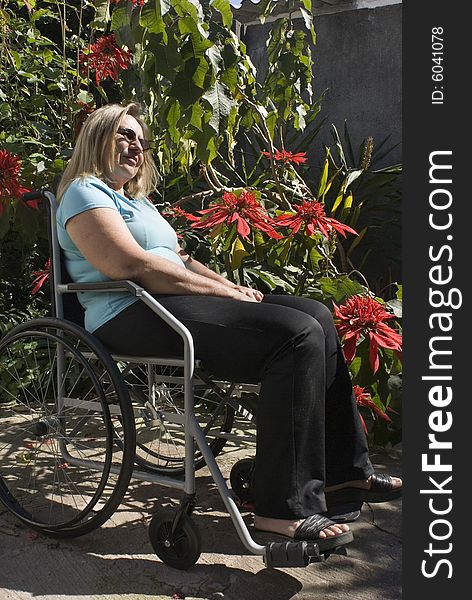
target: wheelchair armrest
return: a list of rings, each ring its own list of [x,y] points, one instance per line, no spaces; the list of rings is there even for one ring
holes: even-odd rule
[[[61,285],[57,287],[61,293],[74,292],[85,292],[89,291],[100,292],[127,292],[137,297],[141,296],[144,290],[145,289],[129,280],[117,280],[117,281],[72,283]]]
[[[177,332],[184,342],[184,356],[186,372],[193,376],[194,360],[194,348],[192,335],[184,325],[142,287],[129,280],[120,280],[116,281],[72,283],[57,285],[56,289],[59,294],[75,292],[73,293],[90,291],[99,292],[127,292],[138,298],[148,306],[175,331]]]
[[[43,192],[43,190],[34,190],[24,193],[22,196],[22,200],[26,202],[28,201],[35,200],[39,200],[43,198],[44,197]]]

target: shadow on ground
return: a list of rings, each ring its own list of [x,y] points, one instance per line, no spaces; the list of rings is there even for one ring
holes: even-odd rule
[[[154,553],[148,537],[148,523],[153,512],[163,506],[176,506],[180,498],[179,492],[148,483],[133,483],[121,507],[104,527],[81,538],[57,540],[35,535],[24,526],[17,523],[7,512],[0,509],[0,600],[34,598],[38,600],[58,600],[74,598],[110,600],[120,597],[130,600],[175,598],[220,600],[289,600],[326,600],[345,599],[348,594],[350,600],[399,600],[401,596],[401,501],[375,505],[364,505],[361,517],[352,527],[355,539],[347,548],[347,555],[333,555],[325,562],[298,569],[266,569],[261,558],[247,552],[239,538],[207,471],[203,470],[198,475],[197,504],[194,520],[200,530],[202,541],[202,554],[198,563],[188,571],[184,572],[173,569],[161,563]],[[392,453],[372,456],[377,470],[400,475],[400,456]],[[240,457],[232,452],[230,458],[221,462],[222,472],[227,476],[232,463]],[[244,520],[251,526],[252,519],[250,513],[243,513]]]

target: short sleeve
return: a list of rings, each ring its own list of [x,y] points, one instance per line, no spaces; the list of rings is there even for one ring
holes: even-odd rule
[[[107,187],[103,186],[99,180],[88,178],[86,179],[77,179],[70,184],[63,196],[59,204],[58,219],[59,224],[65,228],[67,222],[73,217],[85,211],[97,208],[109,208],[120,211],[113,196]]]

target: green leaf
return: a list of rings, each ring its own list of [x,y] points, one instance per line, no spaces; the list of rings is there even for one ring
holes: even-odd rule
[[[336,210],[339,206],[342,200],[343,200],[344,192],[344,186],[341,186],[341,188],[338,195],[335,200],[335,201],[331,210],[331,214],[335,215],[334,214]]]
[[[329,149],[328,149],[326,158],[324,164],[318,189],[318,192],[317,197],[320,198],[324,195],[326,189],[328,177],[329,163]]]
[[[275,131],[277,126],[278,118],[278,113],[275,111],[270,111],[267,116],[265,120],[267,128],[268,128],[270,135],[273,141],[275,135]]]
[[[212,0],[211,6],[221,14],[222,18],[223,26],[229,29],[232,27],[233,16],[230,4],[228,0]]]
[[[402,318],[402,300],[400,299],[391,299],[386,303],[391,309],[397,318]]]
[[[193,57],[185,61],[184,69],[184,73],[185,77],[190,78],[194,84],[203,90],[205,87],[205,80],[209,67],[207,61],[203,58]]]
[[[89,91],[85,90],[81,90],[77,95],[77,100],[82,103],[87,104],[91,103],[93,100],[93,96]]]
[[[275,290],[278,287],[292,294],[294,290],[294,286],[290,284],[277,275],[262,270],[257,272],[258,277],[268,286],[271,291]]]
[[[343,205],[344,210],[345,209],[349,209],[352,207],[353,201],[353,197],[352,193],[350,193],[345,197]]]
[[[16,69],[19,70],[21,66],[21,57],[19,53],[12,49],[10,49],[10,54],[14,60],[15,66]]]
[[[230,92],[234,94],[238,88],[238,73],[236,67],[230,67],[220,72],[220,80],[222,84],[226,85]]]
[[[0,8],[0,22],[3,24],[8,25],[10,22],[10,17],[9,13],[4,10]]]
[[[197,159],[207,164],[209,163],[217,157],[217,149],[215,139],[215,132],[213,128],[208,125],[205,125],[202,131],[197,131],[192,134],[192,138],[196,143],[196,151],[195,155]]]
[[[191,117],[189,123],[195,128],[200,131],[202,131],[202,111],[200,105],[197,103],[192,105],[191,110]]]
[[[301,0],[305,9],[310,12],[312,11],[312,0]]]
[[[340,276],[336,278],[324,277],[320,278],[321,289],[325,295],[332,298],[337,303],[338,303],[350,296],[361,293],[365,291],[365,287],[346,276]]]
[[[319,269],[318,264],[319,266],[319,262],[323,260],[324,256],[321,254],[316,246],[314,246],[309,252],[310,262],[312,266],[313,267],[317,270]]]
[[[205,51],[205,54],[208,58],[212,66],[213,72],[215,76],[218,75],[222,61],[222,57],[220,48],[216,45],[213,45]]]
[[[158,34],[162,34],[165,42],[167,42],[167,36],[165,28],[165,24],[163,20],[162,16],[160,12],[158,3],[153,7],[150,5],[145,5],[141,12],[139,22],[140,25],[151,33]]]
[[[358,375],[361,365],[361,358],[358,356],[356,356],[349,366],[349,369],[354,379]]]
[[[204,20],[203,10],[201,5],[198,0],[173,0],[172,4],[175,11],[180,18],[185,18],[183,17],[189,16],[197,23],[200,29],[202,24]]]
[[[127,6],[114,7],[112,12],[111,25],[111,30],[115,31],[125,26],[129,26],[130,22],[130,12]]]
[[[109,0],[95,0],[94,4],[95,12],[94,19],[90,25],[91,28],[98,31],[105,31],[105,30],[110,19]]]
[[[237,238],[237,228],[235,223],[232,223],[229,228],[223,227],[226,231],[226,236],[222,243],[221,250],[225,253],[229,253],[233,245]]]
[[[3,102],[1,103],[0,104],[0,118],[4,118],[7,119],[11,118],[12,114],[11,105],[7,102]]]
[[[171,0],[156,0],[156,3],[159,7],[161,16],[163,16],[168,13],[171,7]]]
[[[174,100],[171,104],[168,111],[166,116],[167,118],[167,129],[173,143],[178,144],[181,134],[180,130],[177,128],[177,124],[180,118],[181,114],[180,104],[179,104],[178,100]]]
[[[217,81],[203,96],[203,99],[207,101],[212,108],[212,113],[209,124],[218,134],[221,130],[221,122],[229,115],[233,102],[226,92],[226,87]]]
[[[182,108],[186,108],[198,101],[202,94],[202,89],[196,85],[194,83],[184,72],[178,72],[168,93],[170,97],[178,98]]]
[[[242,262],[245,257],[251,255],[246,249],[239,237],[236,238],[231,249],[231,266],[232,270],[237,270],[241,266]]]
[[[251,109],[246,111],[242,118],[240,123],[243,128],[247,130],[251,130],[254,124],[255,120],[254,115],[254,113]]]
[[[165,44],[159,43],[157,36],[150,36],[148,50],[152,53],[155,66],[155,72],[162,75],[171,81],[175,78],[176,74],[181,68],[184,63],[184,61],[179,51],[176,41],[172,35]]]
[[[305,117],[307,113],[306,109],[302,104],[298,104],[295,109],[294,121],[294,125],[295,129],[299,131],[303,131],[306,127],[306,122]]]
[[[364,173],[362,169],[360,170],[353,170],[349,173],[347,177],[344,186],[347,190],[349,186]]]

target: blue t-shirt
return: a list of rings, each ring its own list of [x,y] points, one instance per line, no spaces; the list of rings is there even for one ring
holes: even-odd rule
[[[119,212],[135,240],[146,251],[167,259],[185,268],[185,264],[176,252],[177,238],[175,231],[149,200],[128,198],[110,188],[98,178],[89,176],[76,179],[69,185],[60,202],[57,213],[57,224],[58,240],[63,252],[67,269],[74,282],[95,282],[110,281],[110,278],[97,270],[86,260],[67,233],[66,226],[69,219],[85,211],[96,208],[110,208]],[[85,327],[91,333],[138,299],[129,294],[120,292],[80,292],[78,298],[85,310]]]

